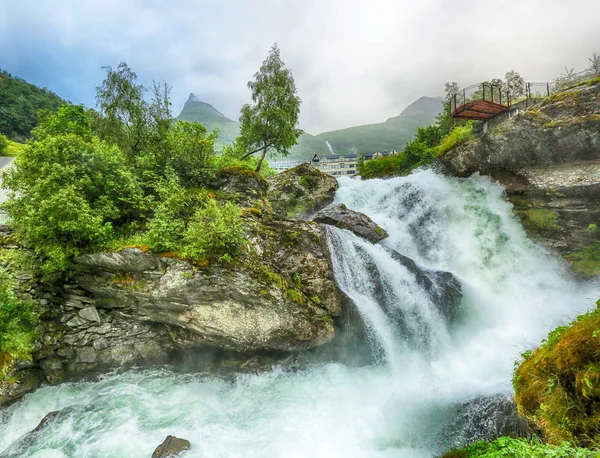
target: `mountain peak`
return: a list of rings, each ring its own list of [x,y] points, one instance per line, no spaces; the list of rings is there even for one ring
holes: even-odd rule
[[[201,101],[194,93],[190,93],[187,101],[190,102],[199,102]]]

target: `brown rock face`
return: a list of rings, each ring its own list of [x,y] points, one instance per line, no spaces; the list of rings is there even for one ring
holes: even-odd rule
[[[478,140],[459,145],[439,160],[439,165],[450,174],[457,176],[468,176],[477,172],[491,176],[505,186],[508,195],[529,234],[546,246],[561,253],[569,259],[574,259],[584,250],[591,254],[586,265],[589,269],[595,246],[596,256],[600,254],[600,150],[600,84],[580,87],[547,98],[541,106],[527,110],[493,128]]]
[[[267,196],[271,204],[274,216],[280,219],[307,219],[315,213],[333,202],[335,193],[339,186],[336,179],[318,170],[307,163],[285,171],[269,179],[269,188]]]

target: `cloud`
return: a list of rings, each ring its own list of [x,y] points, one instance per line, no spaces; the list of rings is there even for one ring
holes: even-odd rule
[[[600,36],[597,32],[600,3],[596,0],[573,0],[568,3],[544,0],[482,2],[478,0],[256,0],[249,2],[242,0],[111,0],[95,1],[65,0],[0,0],[0,66],[34,83],[45,86],[76,103],[94,104],[94,87],[102,81],[102,66],[114,66],[125,59],[145,83],[163,79],[173,85],[174,110],[178,111],[191,91],[236,120],[240,106],[250,98],[246,83],[258,69],[273,42],[279,43],[285,63],[292,69],[302,101],[301,127],[312,133],[359,124],[378,122],[396,114],[421,95],[441,95],[445,81],[453,80],[465,85],[503,75],[507,70],[516,69],[529,81],[546,81],[559,75],[565,66],[583,70],[591,53],[600,50]]]

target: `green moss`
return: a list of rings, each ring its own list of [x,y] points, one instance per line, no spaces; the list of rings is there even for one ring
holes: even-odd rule
[[[600,275],[600,243],[597,243],[584,249],[567,255],[565,258],[571,262],[573,270],[591,276]]]
[[[375,231],[378,235],[382,235],[384,231],[383,230],[381,227],[378,226],[374,229]]]
[[[440,458],[540,458],[593,458],[597,456],[595,451],[581,448],[575,448],[566,443],[556,446],[543,444],[537,440],[514,439],[507,437],[502,437],[492,442],[479,441],[461,450],[454,450],[445,454]]]
[[[600,310],[597,309],[579,317],[570,326],[562,326],[552,331],[538,349],[524,353],[522,361],[516,369],[513,381],[515,396],[519,411],[534,427],[542,432],[544,438],[548,443],[559,445],[565,441],[582,446],[596,446],[600,440]]]
[[[534,235],[538,235],[544,233],[561,231],[562,227],[557,222],[558,219],[556,214],[550,210],[542,208],[531,208],[533,209],[521,210],[517,212],[521,218],[524,226],[526,230]]]
[[[306,175],[300,178],[298,183],[302,186],[310,190],[310,189],[314,189],[318,183],[318,177],[314,175]]]
[[[295,288],[290,288],[285,291],[285,293],[286,297],[293,302],[299,304],[305,304],[306,302],[305,296],[297,289]]]
[[[441,156],[445,154],[455,147],[459,145],[467,142],[473,139],[473,135],[472,131],[474,123],[470,122],[462,126],[459,126],[452,130],[447,136],[442,139],[440,143],[435,149],[435,154],[437,157]]]
[[[310,299],[314,304],[319,305],[322,303],[322,302],[318,295],[314,295],[310,297]]]

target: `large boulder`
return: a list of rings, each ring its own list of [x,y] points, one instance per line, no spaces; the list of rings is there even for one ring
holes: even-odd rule
[[[481,396],[459,406],[443,429],[438,440],[441,446],[446,449],[464,447],[480,440],[491,441],[504,436],[515,438],[528,438],[532,436],[532,432],[526,420],[519,416],[514,399],[510,396],[499,394],[490,396]]]
[[[335,178],[320,171],[309,164],[305,163],[274,176],[268,179],[269,188],[267,196],[272,208],[275,217],[281,219],[307,219],[321,209],[332,203],[335,193],[339,186]]]
[[[356,235],[365,239],[373,243],[377,243],[388,237],[388,233],[367,216],[362,213],[349,209],[343,204],[336,204],[328,207],[320,211],[313,217],[313,221],[349,230]]]
[[[430,270],[421,268],[410,258],[401,254],[394,250],[386,248],[394,260],[401,264],[414,275],[417,282],[426,292],[433,303],[448,322],[452,321],[455,316],[463,296],[462,291],[462,286],[459,280],[450,272],[435,270]]]
[[[335,283],[325,227],[315,222],[248,219],[246,223],[248,242],[245,253],[241,258],[228,264],[196,265],[169,255],[159,256],[138,248],[129,248],[119,251],[83,255],[75,258],[65,284],[44,287],[40,293],[46,305],[43,309],[41,345],[34,351],[33,367],[28,371],[39,376],[30,382],[23,377],[23,383],[4,388],[0,384],[0,398],[13,399],[43,381],[57,383],[70,378],[118,367],[151,364],[182,363],[203,369],[205,364],[230,367],[256,356],[267,365],[291,352],[305,351],[330,342],[335,336],[334,322],[342,315],[342,295]]]
[[[178,438],[174,436],[168,435],[161,445],[157,447],[152,456],[152,458],[174,458],[178,457],[183,456],[186,451],[190,450],[191,446],[190,442],[185,439]]]

